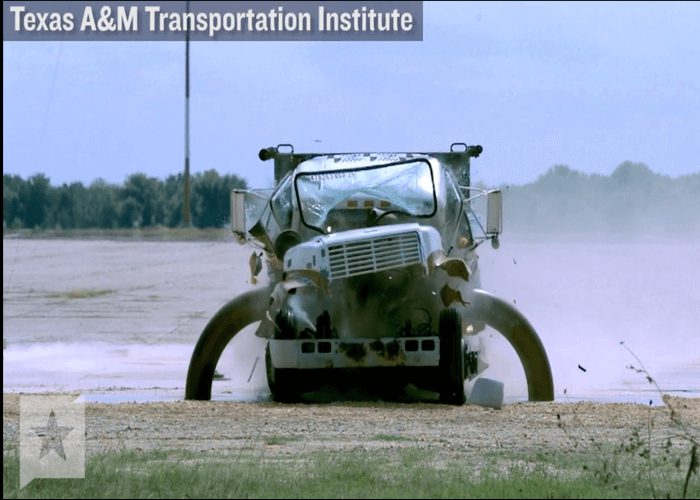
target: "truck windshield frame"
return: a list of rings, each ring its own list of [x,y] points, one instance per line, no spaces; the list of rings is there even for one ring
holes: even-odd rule
[[[356,206],[357,210],[377,208],[385,214],[396,213],[418,218],[431,218],[437,213],[438,205],[434,174],[431,162],[423,157],[402,161],[362,167],[296,173],[294,180],[294,189],[302,225],[326,235],[324,229],[330,212],[346,201],[350,207],[350,199],[354,196],[364,197],[365,201],[374,200],[373,206]]]

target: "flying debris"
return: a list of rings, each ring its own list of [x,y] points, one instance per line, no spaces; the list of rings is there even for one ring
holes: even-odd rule
[[[453,289],[446,284],[442,288],[440,293],[442,301],[445,306],[448,306],[456,302],[466,307],[469,304],[462,298],[461,291]]]
[[[587,370],[579,364],[578,367],[581,371],[586,372],[587,372]]]
[[[259,356],[257,356],[254,362],[249,376],[247,380],[247,381],[249,384],[251,380],[254,372],[259,360]]]
[[[259,275],[262,269],[262,258],[263,252],[258,253],[254,251],[251,255],[249,259],[249,263],[251,275],[251,284],[257,284],[258,282],[257,276]]]

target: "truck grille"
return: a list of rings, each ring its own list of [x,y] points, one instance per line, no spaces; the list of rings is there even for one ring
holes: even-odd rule
[[[372,273],[415,264],[421,264],[421,254],[418,234],[414,231],[401,234],[379,237],[330,246],[329,250],[330,268],[331,279],[336,279]]]

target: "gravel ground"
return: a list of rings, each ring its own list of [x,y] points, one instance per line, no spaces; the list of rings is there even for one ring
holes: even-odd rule
[[[500,410],[471,406],[453,407],[434,404],[411,404],[366,402],[288,405],[267,403],[202,402],[181,401],[169,403],[86,404],[86,439],[88,455],[117,450],[183,450],[224,454],[265,449],[266,454],[283,456],[325,450],[378,450],[405,447],[434,450],[446,458],[493,452],[575,451],[598,445],[621,445],[637,430],[646,432],[648,421],[652,420],[654,440],[660,442],[679,433],[679,427],[671,420],[669,408],[621,403],[519,403],[507,405]],[[685,426],[685,432],[700,441],[700,399],[668,398],[668,402]],[[6,394],[3,398],[3,444],[5,450],[16,445],[19,420],[19,396]]]

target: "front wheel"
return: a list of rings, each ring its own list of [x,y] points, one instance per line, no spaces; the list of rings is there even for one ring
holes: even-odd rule
[[[441,381],[440,392],[440,402],[453,405],[463,405],[466,400],[464,388],[465,375],[464,370],[464,353],[461,316],[454,308],[441,311],[439,321],[440,353],[440,361],[439,368]]]

